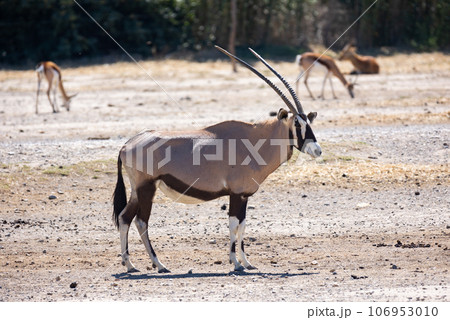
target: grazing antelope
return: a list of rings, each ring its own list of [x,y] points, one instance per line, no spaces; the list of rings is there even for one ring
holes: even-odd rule
[[[356,48],[350,45],[352,44],[347,44],[342,51],[338,59],[341,61],[344,60],[348,60],[352,63],[355,68],[350,74],[379,74],[379,66],[374,57],[370,56],[361,56],[356,53]]]
[[[47,80],[48,84],[47,95],[49,101],[53,109],[54,113],[60,112],[59,111],[56,99],[56,95],[57,87],[59,86],[63,99],[62,107],[65,107],[70,112],[70,104],[71,100],[76,94],[69,96],[67,95],[63,86],[62,81],[61,69],[54,63],[50,61],[46,61],[38,63],[35,70],[36,70],[38,78],[38,83],[36,99],[36,115],[38,112],[38,101],[41,81],[44,76]],[[53,103],[50,97],[51,93],[53,87]]]
[[[266,82],[282,99],[293,115],[289,116],[285,109],[280,109],[277,118],[253,124],[239,121],[225,121],[200,130],[186,131],[144,131],[132,138],[121,148],[118,159],[118,177],[114,195],[114,206],[113,219],[120,232],[122,256],[122,264],[127,267],[128,272],[137,271],[129,259],[128,242],[128,231],[133,218],[144,245],[154,266],[160,274],[170,271],[159,261],[148,237],[148,223],[155,193],[158,188],[169,197],[178,202],[187,203],[197,203],[211,200],[224,196],[229,196],[229,223],[230,237],[229,258],[236,271],[255,269],[246,258],[243,242],[248,198],[256,192],[263,181],[284,162],[291,157],[294,147],[314,157],[321,156],[321,149],[310,126],[318,113],[305,114],[299,100],[291,87],[267,62],[251,49],[252,53],[266,65],[285,85],[294,100],[296,108],[291,102],[271,81],[245,62],[216,45],[217,49],[241,63]],[[131,194],[128,204],[122,173],[122,163],[125,167],[131,184]]]
[[[305,75],[304,83],[310,95],[313,100],[315,99],[309,87],[307,82],[310,72],[315,68],[321,68],[325,69],[326,73],[323,81],[321,95],[318,97],[324,99],[324,89],[326,81],[328,78],[331,87],[334,99],[337,99],[334,90],[331,78],[331,74],[335,76],[341,81],[348,91],[351,97],[354,98],[353,88],[354,90],[354,84],[348,82],[340,71],[335,62],[331,57],[324,55],[320,55],[316,53],[308,52],[301,55],[297,55],[296,60],[296,64],[300,66],[303,70],[298,77],[296,84],[296,91],[298,95],[299,84],[299,80],[301,76]]]

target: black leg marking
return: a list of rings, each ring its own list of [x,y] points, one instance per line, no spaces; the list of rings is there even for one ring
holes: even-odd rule
[[[231,252],[234,252],[235,254],[236,250],[236,242],[233,242],[231,246]]]
[[[237,218],[238,218],[240,224],[245,219],[246,215],[246,210],[248,199],[248,197],[246,197],[239,195],[234,194],[230,195],[230,201],[229,216],[233,216]]]

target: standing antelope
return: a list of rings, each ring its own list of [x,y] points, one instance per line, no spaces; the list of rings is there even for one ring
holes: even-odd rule
[[[310,72],[315,68],[324,68],[326,72],[325,76],[323,81],[321,95],[318,97],[324,99],[324,89],[327,78],[328,78],[332,91],[334,99],[337,99],[334,90],[332,83],[331,76],[332,74],[338,78],[341,81],[348,91],[351,97],[354,98],[353,88],[354,90],[354,84],[348,82],[340,71],[335,62],[331,57],[324,55],[320,55],[316,53],[307,52],[301,55],[297,55],[296,60],[296,65],[299,65],[303,71],[299,74],[298,79],[296,83],[296,91],[298,95],[299,84],[299,80],[304,73],[305,76],[304,83],[310,95],[313,100],[315,99],[309,87],[307,82]]]
[[[56,99],[56,95],[57,87],[59,86],[63,99],[62,107],[65,107],[69,112],[70,108],[70,104],[71,100],[76,94],[69,96],[67,95],[63,86],[62,81],[61,69],[54,63],[50,61],[47,61],[38,63],[35,70],[36,70],[38,78],[38,83],[36,99],[36,115],[38,112],[38,102],[41,80],[44,75],[47,80],[48,84],[47,95],[49,101],[53,109],[54,113],[60,112],[59,111]],[[52,101],[50,95],[53,87],[53,103]]]
[[[356,48],[350,45],[352,44],[347,44],[342,51],[339,57],[340,61],[344,60],[348,60],[352,63],[355,68],[350,74],[379,74],[379,66],[374,57],[370,56],[361,56],[356,53]]]
[[[159,273],[170,272],[158,259],[148,236],[148,222],[151,212],[154,196],[157,188],[175,201],[185,203],[197,203],[211,200],[224,196],[230,196],[229,215],[230,242],[229,253],[230,263],[234,263],[234,270],[255,269],[246,258],[243,241],[248,198],[256,192],[263,181],[284,162],[290,158],[294,147],[314,157],[321,156],[321,148],[317,142],[310,125],[318,113],[305,114],[299,100],[290,86],[267,62],[251,49],[252,53],[266,65],[283,83],[291,94],[296,106],[267,78],[245,62],[216,45],[217,49],[241,63],[266,82],[282,99],[293,115],[289,116],[286,110],[280,109],[277,118],[253,124],[239,121],[225,121],[200,130],[188,131],[144,131],[129,140],[121,149],[118,159],[118,177],[114,195],[114,206],[113,219],[120,232],[122,263],[129,272],[137,271],[129,259],[128,242],[128,231],[133,218],[144,245],[154,266],[158,268]],[[122,173],[122,162],[127,172],[131,187],[131,194],[128,204]]]

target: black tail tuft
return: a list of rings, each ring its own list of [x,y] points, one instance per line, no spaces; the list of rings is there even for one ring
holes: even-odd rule
[[[114,197],[113,204],[114,207],[113,211],[113,215],[112,217],[115,224],[118,229],[119,225],[119,216],[123,209],[126,207],[127,203],[126,190],[123,179],[122,172],[122,162],[119,154],[117,166],[118,166],[118,177],[113,197]]]

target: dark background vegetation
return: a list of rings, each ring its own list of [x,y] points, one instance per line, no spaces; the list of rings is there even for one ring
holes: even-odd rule
[[[138,58],[161,57],[171,54],[183,57],[207,58],[213,53],[212,46],[216,44],[227,47],[231,21],[230,0],[77,0],[129,53]],[[71,0],[0,0],[0,64],[34,64],[41,60],[91,59],[106,56],[114,56],[119,59],[125,58],[117,45]],[[291,57],[313,45],[329,46],[374,0],[237,0],[237,23],[236,46],[240,48],[251,46],[264,52],[271,57]],[[381,47],[393,47],[415,51],[448,50],[450,42],[450,1],[424,0],[379,0],[357,24],[335,45],[334,49],[342,48],[348,41],[354,41],[360,51],[378,52]]]

